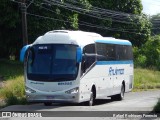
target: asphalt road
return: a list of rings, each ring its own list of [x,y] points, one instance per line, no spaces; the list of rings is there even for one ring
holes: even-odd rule
[[[120,111],[118,112],[125,111],[132,111],[131,113],[137,112],[148,111],[148,112],[152,111],[154,106],[155,106],[158,101],[158,98],[160,98],[160,90],[157,90],[153,91],[135,92],[126,93],[125,96],[124,100],[120,101],[113,101],[108,98],[106,99],[100,100],[96,100],[96,102],[95,106],[89,106],[81,104],[57,104],[55,103],[51,106],[44,106],[43,104],[39,104],[21,105],[17,105],[9,106],[0,110],[1,111],[36,111],[34,112],[45,111],[83,111],[81,112],[77,112],[77,117],[81,116],[83,112],[85,113],[83,114],[92,114],[91,116],[89,115],[89,117],[93,117],[93,119],[95,119],[99,116],[96,117],[96,113],[98,114],[97,110],[98,111],[104,111],[99,114],[103,114],[104,112],[115,111]],[[62,116],[60,117],[66,116],[65,114],[69,115],[68,114],[67,112],[62,114],[62,112],[57,113],[55,114],[59,117]],[[68,117],[74,116],[72,113],[72,112],[69,113],[72,114]],[[84,112],[85,111],[91,111],[89,112]],[[54,113],[51,112],[52,116]],[[82,120],[89,119],[87,118],[86,118]],[[114,112],[117,114],[120,114],[116,112]],[[56,118],[59,120],[60,120],[60,118]],[[14,117],[13,120],[15,119]],[[85,115],[84,116],[85,118]]]

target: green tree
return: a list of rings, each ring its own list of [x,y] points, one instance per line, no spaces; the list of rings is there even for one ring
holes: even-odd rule
[[[122,39],[127,39],[131,41],[135,46],[141,46],[149,39],[150,33],[150,23],[147,16],[142,14],[142,5],[140,0],[124,0],[120,1],[114,0],[106,0],[108,1],[103,0],[99,1],[100,0],[70,0],[52,1],[36,0],[31,4],[27,10],[28,37],[29,43],[32,43],[38,36],[42,35],[48,31],[59,29],[67,29],[76,30],[78,29],[86,31],[96,32],[101,34],[104,36],[114,37]],[[0,58],[7,58],[11,55],[15,55],[17,59],[18,58],[20,50],[22,47],[22,41],[21,10],[20,5],[15,2],[7,0],[1,0],[0,5],[0,16],[2,16],[0,20],[0,47],[1,49],[0,54]],[[65,3],[70,4],[70,10],[65,8]],[[122,12],[117,14],[111,10]],[[104,9],[108,9],[110,11],[106,12]],[[27,0],[27,5],[31,2]],[[122,23],[124,22],[129,22],[129,24]],[[75,11],[81,10],[79,13]],[[59,2],[58,5],[54,3]],[[75,9],[79,7],[81,9]],[[132,16],[128,15],[132,13]],[[142,17],[137,17],[136,15],[140,16]],[[99,18],[105,18],[103,19],[97,19]],[[96,16],[97,18],[91,16]],[[61,2],[61,6],[59,5]]]
[[[157,36],[153,36],[143,45],[144,46],[140,49],[136,47],[134,47],[134,56],[135,66],[138,66],[151,68],[155,68],[159,70],[160,70],[160,35],[155,35]]]
[[[38,0],[34,2],[27,11],[29,13],[27,17],[28,19],[28,29],[29,43],[32,43],[38,36],[42,35],[47,32],[52,30],[59,29],[78,29],[78,14],[76,13],[65,9],[57,6],[51,3],[50,4],[46,2],[44,3],[43,4],[42,0]]]
[[[149,67],[152,67],[153,66],[159,69],[160,71],[160,35],[156,35],[156,36],[151,37],[151,39],[147,41],[142,50],[143,50],[143,52],[145,55],[147,59],[146,61],[146,65]]]
[[[20,23],[21,25],[19,13],[19,8],[17,4],[15,4],[8,0],[1,0],[0,5],[0,17],[1,15],[0,24],[0,49],[1,47],[0,54],[0,58],[7,58],[11,55],[15,54],[19,54],[19,50],[21,46],[21,42],[22,38],[20,32],[21,34],[21,28]]]
[[[29,44],[33,42],[38,36],[42,35],[48,31],[50,31],[56,29],[78,29],[78,14],[74,12],[67,10],[66,10],[55,5],[47,4],[41,0],[36,0],[31,5],[30,2],[32,1],[26,1],[26,3],[27,7],[30,3],[30,6],[27,9],[27,14],[28,34],[28,40]],[[0,54],[0,58],[8,58],[11,56],[15,56],[17,60],[18,59],[20,51],[22,47],[22,30],[21,9],[20,5],[22,5],[16,2],[7,0],[1,0],[0,5],[0,17],[1,15],[0,24],[0,47],[1,49]]]
[[[99,1],[100,0],[88,0],[92,7],[89,9],[91,9],[94,7],[102,8],[104,9],[118,11],[120,12],[114,13],[113,11],[107,12],[106,11],[105,16],[107,15],[104,20],[89,17],[85,15],[79,15],[79,21],[85,21],[89,23],[95,24],[96,25],[104,27],[102,28],[90,27],[82,26],[80,24],[80,29],[86,30],[84,29],[86,29],[89,31],[94,31],[99,33],[103,35],[104,36],[111,36],[117,38],[123,39],[127,39],[131,41],[132,42],[134,46],[138,46],[139,47],[141,46],[149,39],[150,35],[150,29],[151,25],[147,16],[143,14],[142,13],[142,5],[141,0],[120,0],[122,1],[114,0],[106,0],[108,1],[103,0]],[[99,10],[101,12],[105,12],[100,9]],[[104,15],[99,16],[102,18],[103,16]],[[90,13],[92,14],[92,9]],[[126,13],[128,13],[128,17],[127,15]]]

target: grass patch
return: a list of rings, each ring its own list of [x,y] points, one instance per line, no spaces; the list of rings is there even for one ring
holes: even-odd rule
[[[144,90],[153,89],[160,89],[160,71],[151,70],[147,69],[136,68],[135,70],[134,68],[134,91]]]
[[[26,104],[25,93],[24,87],[24,83],[23,76],[19,76],[21,77],[17,77],[13,80],[14,79],[11,79],[7,81],[5,81],[5,85],[4,86],[0,91],[0,99],[4,99],[5,102],[7,106],[9,105],[22,104]]]
[[[154,112],[159,113],[160,113],[160,98],[157,104],[154,108]]]
[[[11,105],[18,104],[26,104],[25,94],[24,87],[23,69],[23,64],[18,61],[8,60],[0,60],[0,82],[4,81],[3,82],[3,86],[4,87],[0,86],[0,107]]]

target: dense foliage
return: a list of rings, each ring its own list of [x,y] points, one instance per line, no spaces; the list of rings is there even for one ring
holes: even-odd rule
[[[18,13],[19,9],[17,5],[18,4],[14,4],[8,0],[1,0],[0,5],[0,17],[1,15],[0,24],[0,50],[1,48],[0,54],[0,58],[6,58],[13,54],[18,54],[20,48],[22,43],[21,40],[22,39],[21,34],[21,23],[20,14]]]
[[[136,66],[148,67],[149,66],[155,66],[159,65],[159,45],[159,36],[151,37],[151,29],[153,34],[159,34],[159,29],[152,29],[157,25],[155,20],[159,19],[159,14],[151,17],[151,18],[142,13],[142,5],[141,0],[125,0],[121,1],[113,0],[100,0],[63,0],[59,1],[55,0],[37,0],[30,4],[31,0],[26,0],[26,6],[30,5],[27,9],[28,43],[32,43],[37,37],[44,34],[45,32],[56,29],[84,30],[85,31],[96,32],[104,36],[130,40],[134,47],[134,53]],[[1,17],[0,22],[0,47],[1,49],[0,54],[0,58],[10,58],[14,55],[16,59],[18,59],[20,50],[23,44],[22,39],[22,29],[21,0],[9,1],[11,0],[1,0],[0,5],[0,13]]]
[[[160,35],[156,35],[158,36],[154,36],[149,39],[143,46],[141,49],[139,49],[135,47],[134,50],[135,65],[137,66],[146,67],[155,68],[160,70]]]
[[[45,32],[56,29],[78,29],[78,18],[78,14],[71,11],[66,11],[65,9],[57,7],[58,6],[51,6],[47,4],[43,4],[42,0],[36,0],[35,2],[31,4],[27,10],[27,16],[28,36],[28,42],[29,44],[33,42],[37,37],[44,34]],[[18,0],[16,2],[8,0],[1,0],[0,5],[0,17],[1,15],[0,24],[0,47],[1,49],[0,54],[0,58],[9,58],[13,56],[17,59],[18,59],[20,50],[21,49],[23,44],[22,35],[22,31],[21,6],[21,2],[17,3]],[[26,0],[26,6],[30,4],[30,1]],[[66,17],[62,16],[63,13]],[[69,22],[64,22],[67,21]]]
[[[89,32],[90,31],[95,31],[103,35],[104,36],[109,36],[122,39],[126,39],[131,41],[133,45],[141,47],[149,38],[150,36],[150,29],[151,25],[149,20],[146,15],[142,14],[142,5],[140,0],[125,0],[121,1],[115,0],[107,0],[107,3],[105,0],[101,1],[97,0],[89,0],[91,4],[92,5],[101,8],[116,11],[121,11],[119,12],[114,13],[110,12],[106,12],[107,16],[106,18],[104,17],[107,20],[104,20],[89,18],[88,17],[83,15],[80,16],[80,20],[86,21],[91,23],[107,27],[109,28],[105,30],[103,29],[99,29],[87,28]],[[86,26],[80,27],[81,29],[86,30]]]

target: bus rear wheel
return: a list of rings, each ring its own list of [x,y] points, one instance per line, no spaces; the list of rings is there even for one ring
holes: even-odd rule
[[[110,98],[113,100],[123,100],[124,98],[125,89],[124,84],[122,84],[121,89],[121,90],[120,94],[115,95]]]
[[[52,104],[52,102],[45,102],[44,105],[47,106],[51,106]]]
[[[121,93],[120,93],[118,98],[120,99],[118,100],[123,100],[124,98],[125,89],[124,84],[122,84],[121,89]]]

